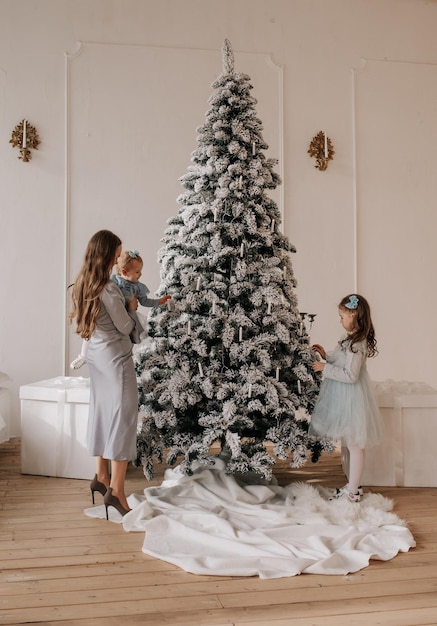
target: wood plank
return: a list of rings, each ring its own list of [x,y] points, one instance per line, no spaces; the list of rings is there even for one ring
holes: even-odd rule
[[[121,587],[114,586],[117,591],[117,603],[141,603],[146,596],[149,601],[155,600],[158,604],[165,600],[171,605],[184,606],[188,598],[216,598],[224,608],[264,607],[273,605],[278,606],[282,605],[310,603],[314,600],[314,589],[271,589],[247,593],[239,593],[231,592],[225,587],[222,592],[217,591],[215,582],[205,582],[194,585],[184,584],[139,586]],[[394,586],[392,582],[386,585],[376,584],[352,585],[321,588],[317,590],[317,602],[331,602],[338,601],[347,603],[353,600],[363,601],[367,598],[374,600],[382,597],[432,593],[436,591],[436,580],[420,579],[413,581],[398,581]],[[76,591],[63,589],[59,592],[51,587],[49,592],[42,590],[36,592],[22,593],[20,597],[20,609],[25,609],[39,606],[56,607],[60,604],[73,605],[78,609],[82,605],[104,603],[107,596],[107,588],[87,588]],[[13,610],[16,605],[16,597],[2,594],[1,606],[4,611]]]
[[[422,609],[436,610],[436,597],[433,593],[406,597],[386,597],[370,602],[366,599],[347,600],[341,603],[335,602],[312,602],[283,605],[274,605],[240,608],[219,608],[217,599],[209,596],[200,598],[197,603],[192,604],[192,598],[173,602],[166,600],[161,601],[144,599],[134,602],[108,602],[104,605],[94,604],[74,606],[60,605],[56,607],[37,607],[30,609],[8,611],[0,616],[0,624],[5,623],[10,625],[28,621],[48,623],[61,620],[100,619],[105,618],[105,624],[127,624],[138,623],[162,626],[168,624],[196,626],[213,626],[218,623],[235,623],[252,626],[258,622],[265,622],[271,624],[276,620],[292,619],[293,626],[297,618],[315,617],[321,619],[328,617],[337,618],[337,623],[350,624],[350,616],[357,615],[367,616],[368,624],[378,624],[373,619],[373,614],[407,610],[413,612]],[[106,616],[110,616],[112,620],[119,620],[110,622],[106,620]],[[411,622],[411,626],[418,626],[416,622]],[[141,618],[138,622],[132,621]]]
[[[341,625],[354,626],[376,626],[380,625],[389,626],[436,626],[435,611],[427,608],[419,609],[408,611],[374,612],[369,616],[369,614],[349,614],[343,618],[338,616],[324,616],[320,618],[309,617],[305,618],[297,618],[271,619],[259,621],[243,622],[217,622],[212,614],[206,617],[200,616],[171,617],[169,622],[165,615],[159,616],[159,621],[153,622],[154,617],[146,618],[142,616],[126,616],[122,626],[141,626],[145,624],[154,624],[154,626],[165,626],[170,623],[179,626],[229,626],[236,626],[266,626],[337,626]],[[98,619],[70,620],[66,621],[46,622],[44,626],[102,626],[102,620]],[[114,618],[108,617],[105,621],[105,626],[120,626],[119,617]]]
[[[358,589],[358,594],[362,596],[362,584],[375,585],[377,594],[383,585],[395,585],[399,590],[402,583],[410,590],[410,582],[419,581],[419,587],[425,581],[437,580],[437,564],[412,568],[402,568],[392,571],[388,583],[386,573],[382,570],[370,575],[362,575],[358,574],[341,577],[340,582],[336,576],[303,576],[264,580],[257,577],[247,578],[219,578],[212,576],[195,576],[178,569],[170,571],[160,571],[155,568],[155,564],[161,561],[150,561],[150,571],[138,567],[135,572],[118,572],[111,568],[106,569],[111,578],[111,585],[117,589],[133,589],[141,581],[141,587],[154,597],[159,597],[159,592],[164,597],[192,594],[210,595],[214,593],[246,596],[252,592],[258,594],[269,593],[269,600],[273,600],[273,594],[280,591],[290,593],[313,593],[316,589],[320,600],[325,591],[332,598],[331,587],[342,588],[348,586],[347,595],[353,595],[353,588]],[[58,568],[52,568],[52,579],[50,583],[50,593],[107,589],[108,581],[105,576],[101,576],[101,568],[95,568],[95,575],[89,574],[83,566],[75,576],[57,578]],[[12,580],[0,581],[0,597],[7,592],[11,596],[47,592],[47,576],[40,578],[36,569],[33,579],[27,578],[23,580],[15,578],[13,586],[6,584]],[[368,587],[370,595],[375,590]],[[11,598],[10,602],[16,601]]]

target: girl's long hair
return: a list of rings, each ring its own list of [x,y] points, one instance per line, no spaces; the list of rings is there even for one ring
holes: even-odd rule
[[[121,244],[119,237],[110,231],[102,230],[95,233],[88,243],[82,267],[76,278],[71,290],[72,308],[69,318],[71,324],[76,319],[76,333],[88,341],[95,329],[97,317],[101,307],[100,294],[109,280],[117,249]]]
[[[378,354],[377,345],[374,328],[371,317],[370,307],[366,299],[362,296],[358,294],[349,294],[342,299],[338,306],[342,309],[349,312],[353,311],[356,313],[355,322],[355,326],[351,333],[348,334],[348,337],[340,341],[340,345],[344,345],[350,342],[350,349],[354,352],[353,345],[362,341],[367,341],[367,357],[373,357]],[[351,303],[356,303],[356,309],[349,306]]]

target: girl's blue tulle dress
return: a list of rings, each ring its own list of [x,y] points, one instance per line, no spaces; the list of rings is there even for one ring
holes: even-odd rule
[[[367,357],[367,342],[362,342],[354,344],[352,353],[349,341],[338,345],[333,351],[327,354],[325,367],[323,371],[324,377],[319,394],[311,419],[309,434],[318,437],[327,437],[337,441],[342,439],[347,446],[357,446],[361,448],[366,448],[376,445],[381,441],[383,434],[383,424],[370,378],[368,374],[366,365]]]

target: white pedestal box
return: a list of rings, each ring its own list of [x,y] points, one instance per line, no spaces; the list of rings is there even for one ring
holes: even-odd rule
[[[11,420],[10,412],[11,398],[9,389],[0,387],[0,443],[9,440],[10,436],[10,418]]]
[[[11,395],[9,390],[5,385],[9,384],[11,381],[10,377],[5,373],[0,371],[0,443],[9,440],[11,435]]]
[[[29,474],[84,479],[91,479],[95,473],[95,459],[89,456],[86,445],[86,437],[89,407],[89,379],[78,377],[58,377],[20,387],[21,415],[21,471],[25,474]]]
[[[366,450],[365,467],[362,477],[363,486],[437,487],[437,453],[436,449],[437,429],[437,391],[424,383],[415,383],[388,381],[374,384],[381,414],[384,422],[385,432],[384,439],[380,445]],[[348,465],[347,452],[343,450],[343,468],[346,474]]]

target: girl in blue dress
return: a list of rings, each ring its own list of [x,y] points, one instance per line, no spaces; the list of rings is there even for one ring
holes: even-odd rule
[[[324,360],[313,362],[313,370],[323,372],[323,380],[315,407],[311,417],[310,434],[319,437],[326,437],[336,440],[341,439],[343,444],[348,450],[350,460],[348,482],[343,488],[336,489],[331,499],[346,499],[352,502],[359,502],[362,494],[361,477],[364,466],[365,448],[378,444],[382,440],[383,424],[366,366],[367,358],[377,356],[376,339],[368,302],[359,294],[350,294],[343,298],[339,304],[340,322],[346,332],[332,352],[326,353],[322,345],[316,344],[312,347]]]

